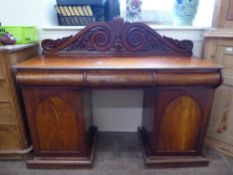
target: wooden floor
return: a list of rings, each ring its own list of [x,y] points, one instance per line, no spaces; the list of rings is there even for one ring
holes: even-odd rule
[[[57,170],[37,170],[27,169],[24,161],[0,161],[0,175],[233,175],[233,158],[224,155],[218,152],[208,148],[205,149],[205,153],[210,160],[210,163],[208,167],[182,168],[153,169],[144,168],[143,161],[140,147],[138,142],[136,133],[101,133],[98,135],[97,148],[95,158],[95,164],[93,169],[89,169]]]

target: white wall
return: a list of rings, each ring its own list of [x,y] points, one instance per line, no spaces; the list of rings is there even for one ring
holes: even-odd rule
[[[141,122],[142,114],[142,102],[143,94],[142,90],[127,91],[127,90],[122,91],[116,90],[93,90],[93,105],[94,122],[98,127],[100,131],[136,131],[137,126],[139,126]],[[0,5],[0,20],[3,25],[33,25],[37,26],[40,34],[40,39],[49,38],[56,38],[65,36],[77,33],[80,29],[80,27],[56,27],[56,15],[54,11],[53,5],[55,4],[55,0],[11,0],[5,1],[1,0]],[[189,39],[194,41],[194,55],[200,56],[201,52],[202,44],[203,36],[202,38],[203,29],[177,28],[160,28],[154,27],[160,34],[179,39]]]
[[[39,25],[41,24],[44,17],[43,16],[43,12],[40,10],[43,9],[43,1],[35,0],[1,0],[0,3],[0,20],[3,26],[4,25]]]

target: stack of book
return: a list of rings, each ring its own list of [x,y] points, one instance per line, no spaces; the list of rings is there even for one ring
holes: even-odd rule
[[[57,0],[57,5],[55,5],[56,13],[57,11],[58,21],[59,25],[84,26],[96,21],[105,21],[105,8],[106,0],[61,0]]]

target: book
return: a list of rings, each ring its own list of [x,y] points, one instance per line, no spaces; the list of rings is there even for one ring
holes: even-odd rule
[[[63,7],[64,6],[58,6],[58,8],[59,8],[62,15],[63,16],[67,16],[67,15]]]
[[[86,5],[88,6],[86,7],[88,12],[90,16],[94,16],[93,12],[90,5]]]
[[[77,9],[80,15],[81,16],[85,16],[85,15],[81,6],[77,6]]]
[[[84,17],[85,15],[83,10],[81,6],[78,6],[76,7],[80,15],[81,25],[86,25],[86,22]]]
[[[87,10],[86,6],[81,6],[85,16],[89,16],[89,12]]]
[[[83,10],[85,16],[84,19],[85,21],[85,25],[89,24],[91,22],[89,16],[89,12],[87,10],[86,6],[81,6]]]
[[[66,14],[66,16],[71,16],[71,15],[70,11],[69,11],[67,6],[63,6],[63,8]]]
[[[106,0],[55,0],[57,1],[57,5],[58,5],[61,6],[59,5],[74,6],[89,5],[104,6],[106,2]]]
[[[74,23],[72,16],[71,18],[72,15],[69,10],[67,6],[63,6],[64,9],[67,15],[67,18],[66,16],[68,23],[68,25],[75,25],[75,21]]]
[[[70,20],[72,20],[72,24],[75,25],[80,25],[80,24],[79,20],[74,11],[72,7],[73,6],[68,6],[68,9],[71,15]]]
[[[94,13],[91,6],[87,5],[83,6],[56,6],[58,5],[54,6],[57,13],[58,19],[59,26],[60,25],[87,25],[91,23],[96,21],[96,19],[94,15]]]
[[[73,6],[68,6],[68,9],[72,16],[76,16],[76,15],[72,7]]]
[[[55,7],[57,14],[62,15],[62,13],[58,6],[55,6]]]
[[[72,8],[75,15],[76,21],[77,21],[77,25],[82,25],[82,22],[83,24],[81,17],[80,19],[80,14],[77,9],[76,6],[71,6],[71,8]]]
[[[76,16],[81,16],[76,6],[72,6],[72,7],[74,11]]]
[[[62,7],[64,6],[58,6],[58,8],[59,8],[62,15],[60,16],[61,20],[61,21],[65,22],[62,24],[66,25],[69,25],[69,21],[67,17],[67,15],[64,8]]]
[[[59,25],[65,24],[66,23],[65,19],[64,19],[61,11],[59,7],[57,6],[55,6],[56,12],[57,12],[58,20]]]

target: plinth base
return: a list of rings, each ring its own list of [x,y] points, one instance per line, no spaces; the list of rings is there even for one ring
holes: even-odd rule
[[[145,136],[144,131],[140,128],[138,128],[138,135],[141,143],[144,162],[144,164],[148,167],[175,167],[200,166],[206,166],[209,164],[209,160],[206,157],[202,156],[159,156],[149,155],[147,150],[149,147],[149,146],[145,140]]]
[[[35,157],[31,160],[27,160],[27,167],[33,169],[55,169],[82,168],[91,168],[93,167],[94,159],[94,155],[96,143],[97,135],[97,131],[96,129],[92,129],[94,130],[91,137],[94,140],[90,143],[93,143],[91,147],[90,155],[87,157]]]

